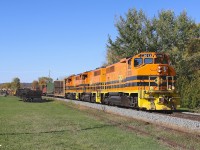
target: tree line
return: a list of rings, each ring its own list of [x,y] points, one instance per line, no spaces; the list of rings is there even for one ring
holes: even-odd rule
[[[120,16],[116,21],[115,26],[117,30],[118,34],[114,41],[109,35],[108,37],[106,59],[107,60],[106,64],[108,65],[116,62],[125,57],[129,57],[141,52],[147,51],[152,52],[162,52],[166,53],[170,56],[172,65],[176,69],[177,75],[177,81],[176,86],[180,94],[181,98],[181,107],[195,108],[200,107],[200,24],[196,23],[192,18],[188,16],[186,11],[182,11],[178,16],[173,11],[169,10],[163,10],[157,13],[159,14],[151,18],[147,17],[143,10],[129,9],[125,16]]]
[[[11,90],[15,90],[20,88],[21,86],[20,80],[17,76],[16,78],[13,78],[12,82],[4,83],[3,82],[0,86],[0,89],[4,89],[9,90],[7,89]]]
[[[24,88],[23,84],[20,82],[20,78],[16,77],[10,82],[1,84],[0,87],[0,89],[4,89],[9,90],[7,89],[14,91],[18,90],[16,89]],[[31,87],[28,87],[36,90],[37,89],[41,89],[45,87],[48,82],[53,82],[53,79],[48,77],[39,77],[38,80],[34,80],[31,84]]]
[[[39,77],[38,80],[34,80],[32,83],[32,88],[35,89],[44,89],[42,88],[46,87],[47,83],[52,82],[53,82],[53,79],[48,77]]]

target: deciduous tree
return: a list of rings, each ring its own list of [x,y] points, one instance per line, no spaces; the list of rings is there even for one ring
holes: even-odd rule
[[[35,79],[32,83],[32,88],[34,89],[38,89],[39,87],[39,82],[36,80]]]
[[[11,83],[11,85],[12,89],[16,90],[20,88],[20,80],[17,76],[16,79],[15,77]]]

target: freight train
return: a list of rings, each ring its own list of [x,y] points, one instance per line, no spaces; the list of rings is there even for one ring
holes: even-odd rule
[[[173,68],[170,64],[170,60],[168,56],[163,53],[149,52],[144,52],[131,57],[125,58],[114,64],[103,67],[97,68],[91,71],[87,71],[82,73],[70,76],[61,81],[54,81],[54,84],[51,83],[47,84],[47,96],[48,94],[48,88],[55,90],[50,92],[53,96],[62,97],[70,99],[85,101],[125,107],[129,107],[138,109],[151,110],[173,110],[180,106],[180,98],[177,93],[175,88],[176,76],[175,70]]]

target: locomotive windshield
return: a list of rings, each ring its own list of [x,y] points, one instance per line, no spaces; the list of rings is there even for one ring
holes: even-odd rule
[[[154,55],[150,54],[140,54],[139,57],[141,58],[135,58],[134,61],[134,67],[136,67],[147,64],[168,64],[168,57],[166,55],[162,54],[158,54]],[[130,68],[131,61],[129,59],[128,63]]]
[[[144,60],[144,64],[152,64],[153,62],[153,58],[145,58]]]

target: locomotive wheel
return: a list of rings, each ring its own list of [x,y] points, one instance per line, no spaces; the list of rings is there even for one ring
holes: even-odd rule
[[[81,96],[80,100],[83,101],[84,101],[84,95],[81,95]]]
[[[102,104],[109,105],[110,105],[109,102],[108,98],[104,98],[104,101],[103,99]]]
[[[69,99],[73,100],[73,96],[74,95],[70,94]]]
[[[134,108],[138,108],[138,97],[131,97],[130,102],[130,107]]]
[[[96,102],[96,96],[94,95],[95,96],[91,96],[91,102],[94,103]]]
[[[127,96],[125,95],[121,97],[121,105],[124,107],[130,107],[130,98]]]

